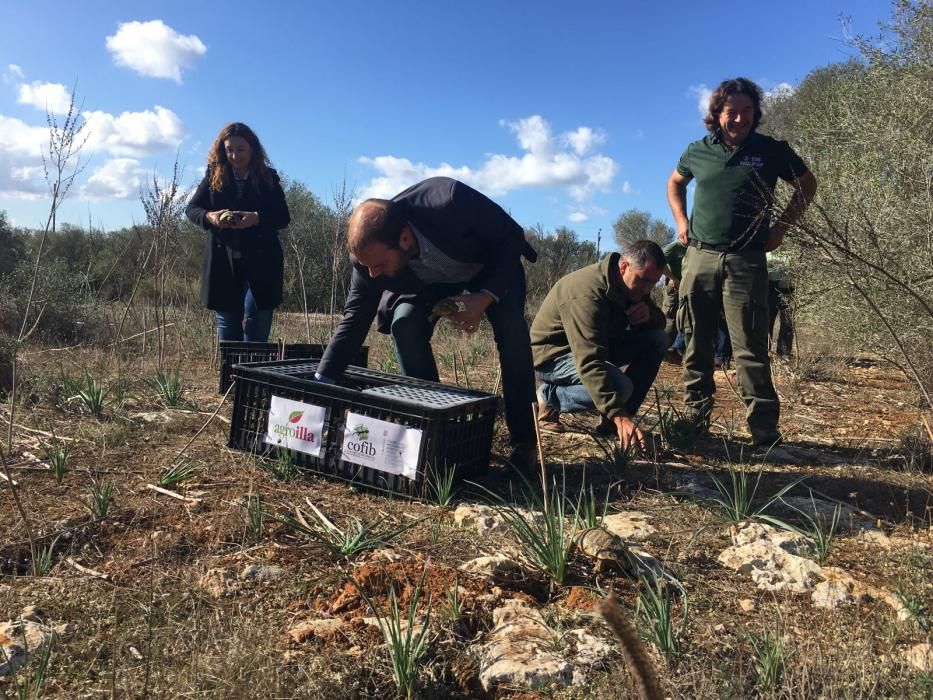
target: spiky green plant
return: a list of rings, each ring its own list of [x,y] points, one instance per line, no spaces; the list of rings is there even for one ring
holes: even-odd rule
[[[753,652],[753,667],[757,689],[762,696],[775,692],[780,684],[786,664],[786,639],[779,621],[773,631],[767,630],[758,634],[746,632],[746,637],[752,646]]]
[[[260,459],[258,463],[261,468],[269,473],[274,479],[282,481],[289,481],[299,476],[301,471],[295,461],[291,451],[286,448],[278,447],[273,459]]]
[[[187,406],[188,402],[184,398],[184,389],[181,382],[178,368],[175,368],[171,373],[163,373],[162,370],[157,370],[154,378],[150,381],[150,385],[156,390],[161,400],[165,406],[170,407]]]
[[[701,415],[689,415],[679,411],[672,406],[661,414],[658,426],[661,436],[662,443],[666,448],[674,450],[685,450],[694,447],[696,443],[708,430],[707,419]]]
[[[265,515],[263,509],[263,500],[261,495],[257,494],[250,494],[247,498],[246,508],[247,524],[247,530],[253,541],[258,542],[262,540],[264,533],[264,529]]]
[[[755,504],[762,475],[763,469],[758,470],[753,482],[750,482],[748,472],[744,469],[737,469],[730,465],[728,469],[729,483],[722,482],[716,475],[711,474],[717,495],[712,497],[712,501],[718,506],[721,513],[728,522],[737,523],[749,520],[757,520],[764,521],[786,530],[794,530],[788,523],[767,513],[770,508],[794,487],[803,481],[805,477],[798,478],[782,487],[776,492],[766,498],[756,506]]]
[[[565,514],[568,509],[566,500],[553,481],[547,497],[539,496],[522,474],[524,501],[529,504],[529,511],[525,511],[508,502],[500,495],[479,484],[474,484],[491,499],[491,504],[518,538],[523,553],[526,559],[551,579],[552,584],[561,585],[566,575],[577,527],[576,522],[567,530]]]
[[[74,395],[69,397],[68,401],[79,401],[82,406],[95,417],[101,417],[105,407],[106,391],[100,381],[92,376],[88,370],[85,370],[83,380],[77,383]]]
[[[455,485],[456,479],[456,465],[447,465],[445,461],[445,466],[439,470],[437,467],[432,467],[427,474],[427,484],[434,501],[441,506],[447,506],[451,504],[454,498],[456,491]]]
[[[600,527],[607,513],[609,504],[609,489],[601,504],[590,484],[588,491],[583,484],[574,507],[574,515],[576,519],[578,529],[595,528]]]
[[[160,475],[157,481],[158,485],[164,488],[174,486],[192,478],[196,475],[198,468],[196,464],[188,460],[184,460],[171,466]]]
[[[424,592],[424,584],[427,568],[425,568],[421,578],[410,598],[405,618],[400,609],[394,587],[390,587],[388,611],[384,614],[377,609],[365,591],[353,577],[349,578],[374,615],[385,640],[394,678],[400,695],[410,700],[415,696],[421,659],[428,650],[428,636],[431,613],[431,601],[429,597],[423,620],[417,624],[417,614]]]
[[[81,502],[91,511],[93,516],[100,519],[106,517],[112,503],[112,499],[116,490],[115,484],[109,480],[99,484],[95,479],[91,479],[86,488],[90,495],[90,500]]]
[[[403,532],[418,524],[419,520],[401,526],[381,528],[387,517],[379,518],[365,523],[354,517],[349,518],[349,524],[343,528],[337,526],[309,501],[306,501],[311,509],[310,515],[295,506],[294,515],[286,514],[276,519],[293,531],[320,543],[334,555],[349,557],[361,552],[378,548],[390,542]]]
[[[811,503],[813,507],[814,516],[790,504],[786,504],[796,511],[803,517],[805,524],[801,527],[792,528],[810,540],[813,546],[815,560],[822,565],[828,557],[831,545],[835,535],[843,508],[837,504],[834,508],[833,513],[827,524],[820,515],[811,492]]]
[[[52,470],[58,484],[62,483],[65,475],[68,470],[68,464],[70,447],[67,443],[58,439],[53,436],[52,441],[43,444],[43,449],[46,459]]]
[[[669,663],[676,663],[681,653],[680,640],[688,622],[689,608],[686,594],[681,587],[681,601],[682,611],[679,622],[675,621],[674,601],[668,584],[662,577],[649,582],[643,579],[636,599],[636,613],[640,623],[640,631],[643,638],[653,643]]]
[[[39,548],[36,561],[35,572],[36,576],[43,576],[51,570],[53,565],[54,553],[58,538],[57,536],[50,544]]]
[[[905,611],[908,621],[924,632],[928,632],[933,629],[933,622],[927,602],[927,597],[903,587],[894,588],[894,593],[901,605],[902,610]]]

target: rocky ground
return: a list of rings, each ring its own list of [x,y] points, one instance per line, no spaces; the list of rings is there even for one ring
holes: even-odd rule
[[[933,564],[931,456],[909,388],[896,372],[871,361],[818,358],[774,367],[788,443],[766,455],[750,451],[732,372],[717,372],[718,404],[712,435],[674,450],[657,438],[646,456],[621,461],[591,429],[596,417],[574,418],[574,433],[544,436],[549,506],[543,509],[540,484],[530,487],[494,464],[478,485],[460,484],[450,504],[400,500],[301,473],[226,449],[230,400],[221,406],[204,348],[193,346],[180,371],[187,406],[169,409],[145,372],[90,351],[27,354],[24,405],[15,419],[13,448],[3,452],[15,486],[0,482],[0,690],[10,695],[41,678],[40,695],[51,697],[392,697],[407,668],[415,697],[620,698],[636,693],[620,646],[595,608],[611,591],[645,640],[643,650],[668,697],[929,697],[933,692]],[[440,348],[445,379],[462,383],[493,390],[488,337]],[[67,395],[65,376],[77,376],[88,367],[112,390],[100,418]],[[679,399],[678,368],[665,365],[643,422],[649,428]],[[157,479],[182,454],[195,470],[189,480],[155,489]],[[105,517],[93,516],[91,485],[111,482],[116,489]],[[68,445],[67,470],[58,484],[48,446]],[[375,338],[370,366],[391,368],[388,349]],[[27,528],[13,499],[14,487],[30,523],[39,563],[34,565]],[[342,536],[367,525],[369,541],[348,544]],[[387,640],[397,632],[394,672]],[[506,450],[500,427],[493,452]]]

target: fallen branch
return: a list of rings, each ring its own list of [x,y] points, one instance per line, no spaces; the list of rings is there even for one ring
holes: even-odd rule
[[[112,578],[109,574],[102,573],[92,569],[83,566],[79,564],[71,557],[66,557],[65,561],[79,572],[94,578],[111,582]]]
[[[161,494],[187,502],[199,504],[203,504],[203,499],[184,495],[158,486],[153,484],[147,484],[146,488]]]
[[[185,452],[208,426],[217,414],[224,403],[230,392],[236,384],[236,382],[232,383],[223,396],[217,407],[204,424],[195,434],[183,447],[177,454],[174,461],[177,465],[179,459],[183,456]]]

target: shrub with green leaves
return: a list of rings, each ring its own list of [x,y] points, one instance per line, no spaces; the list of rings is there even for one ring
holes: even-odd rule
[[[106,517],[109,511],[116,488],[115,484],[109,480],[100,483],[95,480],[91,479],[87,485],[87,490],[90,496],[89,500],[82,502],[91,512],[94,517],[99,519]]]

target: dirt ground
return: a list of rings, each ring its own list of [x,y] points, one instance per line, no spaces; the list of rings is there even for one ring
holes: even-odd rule
[[[27,605],[37,606],[44,621],[59,626],[41,696],[69,698],[122,697],[392,697],[396,691],[383,634],[369,622],[395,598],[402,609],[420,594],[419,615],[432,611],[426,652],[418,666],[417,697],[616,698],[635,696],[620,650],[587,671],[585,686],[482,690],[476,648],[493,626],[492,610],[505,599],[523,599],[556,629],[583,627],[608,641],[612,637],[592,605],[613,590],[632,616],[642,583],[622,572],[597,573],[592,561],[576,552],[560,586],[542,576],[495,582],[459,570],[465,562],[515,547],[517,538],[506,529],[483,536],[453,523],[456,505],[490,503],[491,496],[462,483],[451,505],[400,499],[285,469],[227,447],[232,395],[221,401],[207,333],[192,333],[169,352],[166,367],[179,366],[186,405],[169,409],[155,386],[153,346],[116,354],[91,348],[31,349],[23,357],[20,393],[9,450],[6,437],[10,403],[0,405],[5,460],[39,551],[46,557],[41,576],[34,576],[29,531],[6,480],[0,480],[0,620],[16,620]],[[933,674],[916,670],[903,660],[904,650],[930,640],[933,623],[933,467],[915,398],[901,375],[868,357],[832,358],[813,354],[773,365],[784,430],[794,460],[771,460],[751,452],[733,371],[717,371],[717,405],[712,433],[688,449],[666,450],[658,439],[647,454],[618,469],[591,429],[597,416],[573,417],[578,433],[542,437],[549,479],[572,500],[584,484],[608,499],[608,510],[643,512],[656,529],[642,544],[677,578],[684,591],[673,610],[686,618],[676,659],[647,645],[668,697],[919,698],[933,696]],[[884,540],[870,540],[843,523],[830,543],[827,564],[911,602],[911,616],[899,619],[890,605],[872,599],[826,611],[812,606],[808,594],[760,591],[749,577],[718,564],[717,555],[730,544],[730,527],[717,508],[684,495],[683,484],[691,474],[728,480],[732,468],[760,475],[758,501],[799,478],[790,493],[842,503],[880,528]],[[485,328],[475,339],[440,331],[435,345],[444,381],[492,392],[498,385],[492,341]],[[282,522],[309,502],[342,528],[357,519],[403,530],[380,546],[347,557]],[[681,405],[679,367],[665,363],[646,404],[643,424],[657,435],[658,408]],[[784,639],[779,676],[771,688],[762,684],[756,640],[767,631]],[[108,401],[98,418],[68,392],[86,370],[103,381]],[[495,456],[483,484],[506,500],[521,491]],[[149,488],[177,460],[196,469],[190,480],[165,487],[180,499]],[[395,365],[386,340],[371,336],[370,367],[391,372]],[[106,517],[92,515],[90,483],[116,487]],[[67,472],[58,484],[45,450],[67,443]],[[302,632],[302,624],[322,619],[341,621],[328,631]],[[494,456],[508,451],[500,418],[493,444]],[[0,676],[0,692],[15,696],[15,681]],[[460,591],[460,610],[450,614],[450,593]],[[298,325],[279,332],[304,342]],[[35,665],[33,659],[16,674],[20,682]]]

